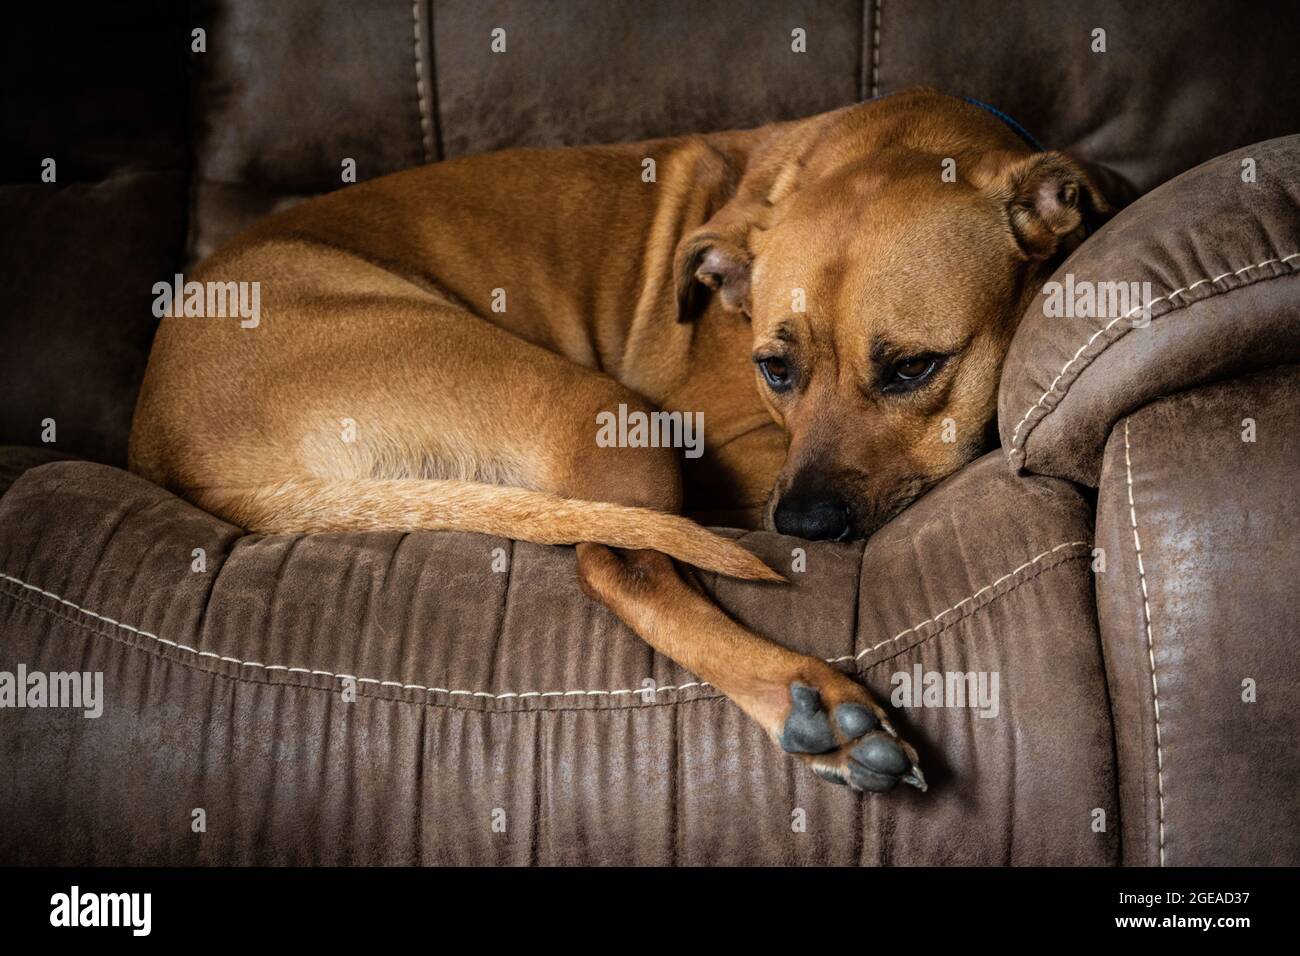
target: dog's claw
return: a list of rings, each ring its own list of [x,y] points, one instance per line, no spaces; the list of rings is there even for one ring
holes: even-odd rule
[[[902,782],[910,785],[923,792],[928,791],[928,785],[923,773],[917,765],[913,764],[909,772],[901,778]]]

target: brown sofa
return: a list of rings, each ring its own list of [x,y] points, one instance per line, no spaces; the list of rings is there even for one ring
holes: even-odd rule
[[[359,4],[225,2],[95,9],[71,31],[33,28],[28,53],[73,48],[71,75],[7,114],[0,275],[7,299],[0,370],[0,670],[102,672],[103,716],[62,708],[0,708],[0,863],[876,863],[1259,864],[1300,862],[1299,656],[1300,266],[1300,65],[1288,49],[1300,23],[1294,4],[1261,5],[1252,16],[1207,4],[939,3],[758,3],[747,15],[677,1],[623,8],[594,1],[553,6],[460,0]],[[1138,197],[1060,268],[1078,281],[1151,283],[1151,321],[1025,315],[1003,373],[999,414],[1002,447],[953,476],[865,543],[829,545],[751,532],[745,542],[776,563],[805,548],[808,568],[787,588],[707,580],[721,606],[756,629],[854,670],[884,700],[899,672],[997,674],[997,715],[962,707],[903,707],[897,719],[919,747],[932,790],[864,798],[825,784],[778,752],[726,699],[647,648],[576,588],[572,552],[459,533],[249,536],[119,468],[151,331],[150,287],[270,208],[337,186],[341,158],[355,158],[362,179],[452,155],[511,146],[636,138],[804,115],[918,82],[975,97],[1006,110],[1042,140],[1093,163],[1112,197]],[[121,36],[109,82],[86,86],[107,54],[93,37]],[[59,182],[39,182],[41,158],[59,158]],[[489,31],[507,28],[508,54],[489,53]],[[807,29],[809,54],[789,52],[793,28]],[[193,27],[205,28],[207,53],[188,54]],[[57,442],[41,443],[45,418],[57,422]],[[1107,52],[1093,53],[1093,29],[1106,29]]]

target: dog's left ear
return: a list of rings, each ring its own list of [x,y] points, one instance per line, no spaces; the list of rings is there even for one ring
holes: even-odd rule
[[[996,191],[1007,204],[1008,219],[1017,243],[1028,259],[1037,260],[1050,258],[1058,252],[1068,251],[1109,214],[1110,206],[1080,165],[1062,153],[1052,151],[1019,158],[1003,169]]]
[[[739,181],[730,186],[735,191],[707,222],[682,238],[676,250],[672,269],[680,322],[696,320],[714,295],[725,310],[749,316],[751,311],[751,269],[753,258],[749,236],[768,227],[772,210],[796,190],[808,156],[823,135],[853,108],[848,107],[808,119],[771,127],[761,145],[752,151],[746,163],[737,163],[733,170]]]
[[[749,314],[751,256],[741,243],[706,225],[682,239],[678,247],[674,262],[674,280],[678,309],[678,321],[693,321],[706,307],[710,294],[716,294],[725,310]]]

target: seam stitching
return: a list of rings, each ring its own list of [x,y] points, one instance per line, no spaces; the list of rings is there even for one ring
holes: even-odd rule
[[[155,657],[151,649],[105,632],[61,609],[51,608],[25,596],[0,589],[0,597],[6,597],[17,605],[30,608],[56,618],[95,636],[103,637],[130,650],[140,651]],[[241,683],[248,683],[266,686],[284,686],[297,689],[336,693],[334,689],[293,681],[278,684],[265,677],[237,676],[217,670],[211,670],[177,659],[158,656],[157,658],[197,672]],[[358,688],[358,695],[369,699],[408,703],[420,703],[401,699],[375,696],[368,688]],[[726,699],[721,693],[715,693],[682,698],[678,703]],[[493,713],[449,704],[431,705],[453,710],[470,710],[477,713]],[[638,705],[642,707],[664,707],[673,705],[667,702],[651,702]],[[565,708],[553,708],[536,712],[543,713],[572,711]],[[638,689],[637,693],[645,693],[644,689]]]
[[[874,0],[874,10],[872,39],[871,97],[876,98],[879,94],[880,35],[880,26],[883,0]]]
[[[1032,573],[1027,575],[1019,581],[1002,591],[994,593],[985,604],[976,607],[964,615],[952,618],[939,626],[911,645],[904,645],[893,649],[887,654],[883,655],[867,667],[859,666],[859,674],[868,669],[878,667],[895,659],[910,650],[914,650],[945,634],[953,627],[972,616],[979,610],[990,605],[997,599],[1010,594],[1035,580],[1041,575],[1057,568],[1064,567],[1071,561],[1090,558],[1088,554],[1076,554],[1068,556],[1057,562],[1040,566]]]
[[[647,694],[648,688],[635,688],[612,690],[592,690],[508,692],[497,694],[481,691],[450,689],[391,680],[361,677],[345,673],[287,665],[271,664],[205,651],[164,638],[154,633],[116,620],[83,607],[56,594],[1,572],[0,578],[51,599],[80,613],[176,650],[199,657],[272,672],[282,672],[327,677],[337,680],[352,680],[356,683],[445,694],[497,699],[593,695]],[[698,687],[711,686],[706,682],[694,681],[680,684],[655,687],[655,691],[677,691]]]
[[[1155,737],[1157,761],[1158,830],[1159,866],[1165,866],[1165,815],[1163,785],[1163,758],[1156,663],[1154,655],[1154,643],[1148,594],[1134,502],[1129,434],[1129,423],[1126,418],[1124,429],[1126,474],[1130,515],[1144,610],[1145,627],[1152,686]]]
[[[200,649],[164,638],[157,634],[122,622],[79,605],[57,594],[0,571],[0,578],[29,591],[35,592],[79,613],[186,654],[264,671],[325,677],[335,680],[351,680],[361,684],[447,695],[498,700],[537,698],[642,695],[682,691],[690,689],[712,687],[709,682],[695,681],[645,688],[510,692],[497,693],[446,688],[407,682],[364,677],[318,669],[247,660]],[[1088,544],[1081,540],[1061,544],[1038,555],[963,600],[890,638],[858,653],[825,660],[832,664],[859,660],[865,655],[897,641],[967,604],[1045,558],[1064,548]]]
[[[1014,429],[1008,459],[1012,458],[1015,451],[1022,449],[1024,444],[1018,444],[1019,433],[1032,414],[1043,405],[1068,371],[1096,339],[1108,332],[1118,323],[1130,318],[1160,302],[1168,302],[1173,307],[1162,313],[1160,318],[1193,304],[1190,300],[1180,306],[1174,306],[1173,299],[1206,284],[1215,284],[1231,276],[1239,276],[1246,272],[1261,268],[1267,265],[1286,263],[1300,257],[1300,251],[1284,257],[1275,257],[1209,278],[1203,278],[1189,285],[1156,297],[1140,306],[1136,306],[1127,313],[1116,317],[1093,333],[1066,363],[1037,401],[1028,409]],[[1092,358],[1096,357],[1131,329],[1126,329]],[[1212,294],[1222,294],[1245,286],[1236,286]],[[1276,278],[1287,273],[1281,273],[1268,278]],[[1031,432],[1026,432],[1026,440]]]
[[[422,147],[425,163],[431,163],[433,159],[432,134],[424,87],[422,60],[422,45],[420,7],[421,0],[413,0],[412,7],[415,71]]]
[[[866,655],[898,641],[907,635],[915,632],[963,606],[976,600],[985,593],[995,589],[1000,585],[1045,558],[1065,548],[1089,545],[1087,541],[1073,541],[1060,544],[1037,555],[969,596],[929,618],[853,655],[847,655],[827,660],[828,663],[839,663],[849,661],[857,661]]]

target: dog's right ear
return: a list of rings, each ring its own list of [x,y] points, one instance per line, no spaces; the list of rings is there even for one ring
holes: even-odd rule
[[[678,247],[674,262],[674,280],[678,309],[678,320],[684,322],[696,320],[707,306],[710,296],[716,294],[724,309],[748,315],[749,308],[751,255],[741,245],[706,225],[683,238]]]

